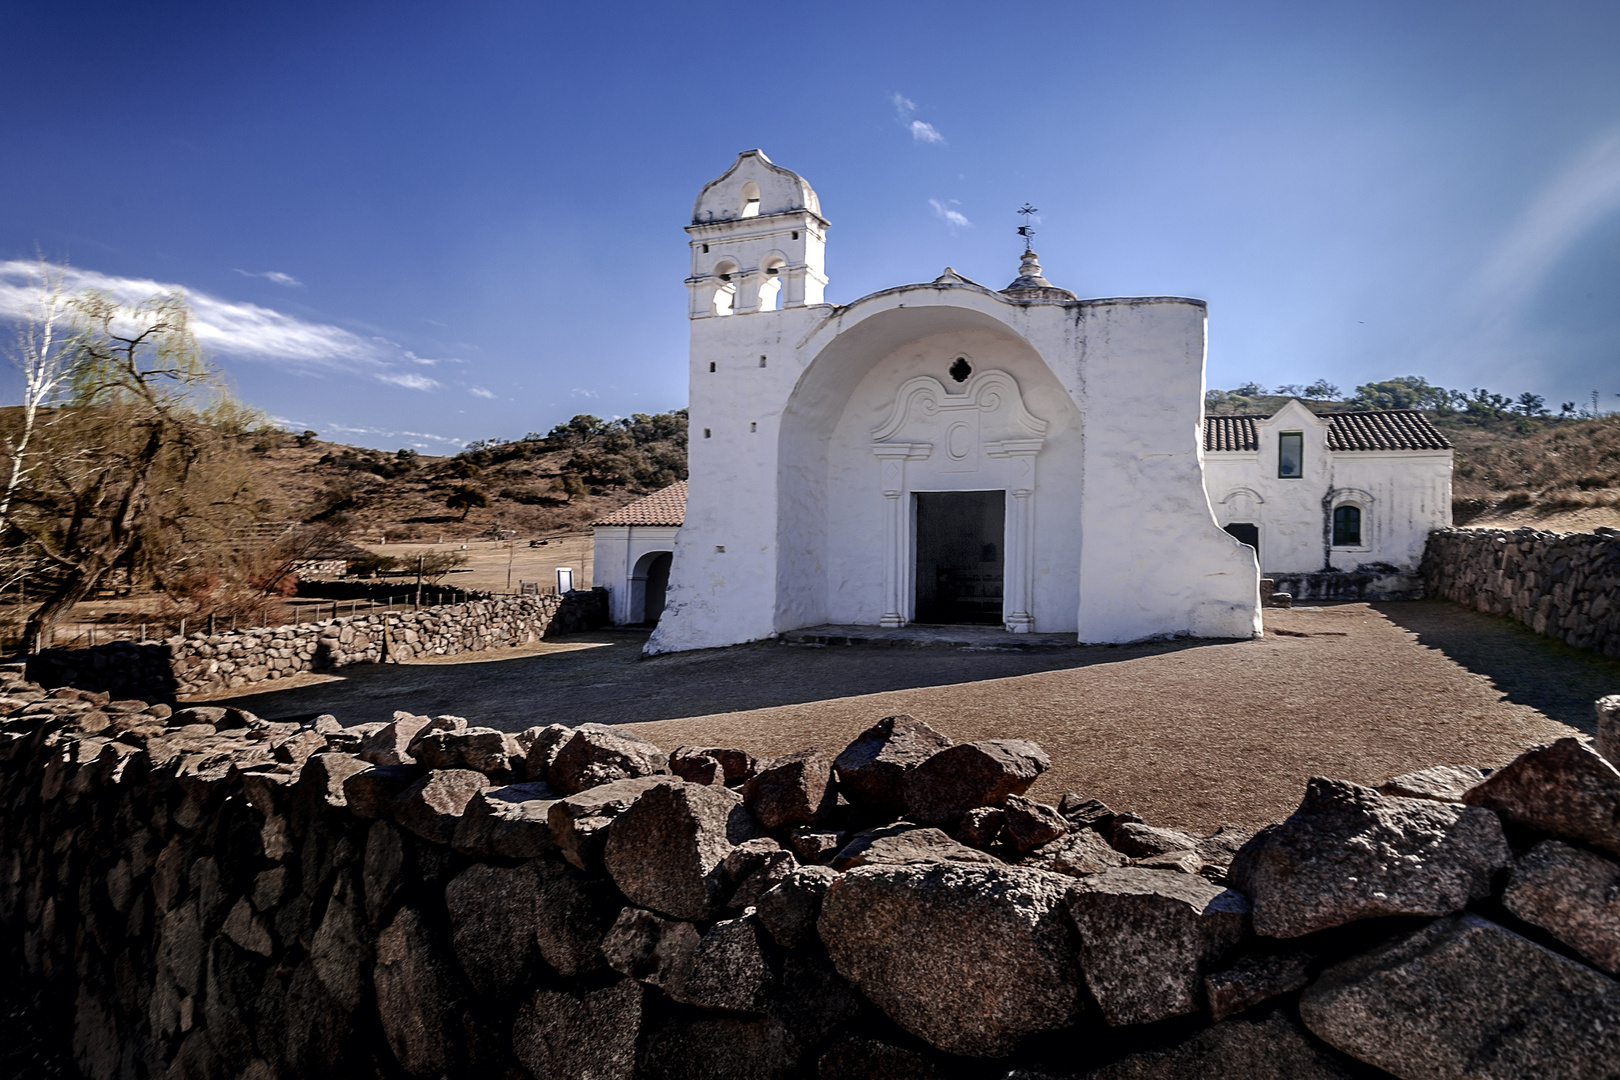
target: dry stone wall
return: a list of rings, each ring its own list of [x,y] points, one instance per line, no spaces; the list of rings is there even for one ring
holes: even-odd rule
[[[325,1076],[707,1080],[1086,1077],[1106,1079],[1609,1078],[1620,1055],[1620,771],[1575,738],[1532,749],[1497,772],[1442,766],[1369,787],[1317,777],[1290,819],[1260,831],[1187,835],[1073,793],[1048,806],[1024,794],[1049,764],[1039,745],[1016,739],[957,744],[913,717],[886,717],[837,754],[812,749],[764,762],[722,747],[660,748],[610,727],[537,725],[515,735],[402,712],[389,724],[272,723],[231,708],[180,708],[39,685],[0,671],[0,946],[20,978],[44,987],[83,1074],[94,1079],[161,1077],[255,1080]]]
[[[1592,648],[1610,657],[1620,657],[1620,530],[1602,527],[1589,534],[1564,534],[1534,530],[1450,529],[1431,532],[1421,570],[1430,593],[1488,613],[1511,616],[1544,634],[1581,648]]]
[[[399,663],[423,656],[456,654],[524,644],[559,634],[579,632],[606,623],[606,591],[597,590],[566,595],[506,596],[407,611],[363,614],[319,621],[212,634],[201,632],[162,641],[121,642],[80,650],[47,650],[28,661],[30,677],[44,683],[158,700],[252,685],[304,672],[330,670],[363,663]]]

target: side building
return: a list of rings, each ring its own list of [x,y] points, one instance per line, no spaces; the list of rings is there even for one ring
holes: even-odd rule
[[[639,499],[592,523],[593,539],[592,586],[609,590],[610,620],[615,625],[656,625],[663,611],[676,536],[684,520],[687,496],[687,481],[681,481]]]
[[[1204,423],[1204,476],[1210,504],[1225,531],[1256,549],[1262,573],[1297,599],[1411,599],[1423,594],[1418,571],[1429,531],[1451,526],[1452,445],[1424,413],[1412,409],[1316,414],[1294,399],[1272,416],[1211,416]]]

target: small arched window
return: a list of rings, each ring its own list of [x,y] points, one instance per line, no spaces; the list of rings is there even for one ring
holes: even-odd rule
[[[1363,514],[1360,507],[1353,505],[1342,505],[1334,508],[1332,521],[1333,547],[1363,547]]]
[[[760,190],[756,182],[748,181],[742,187],[742,204],[740,208],[740,217],[744,218],[755,217],[760,214],[761,200]]]

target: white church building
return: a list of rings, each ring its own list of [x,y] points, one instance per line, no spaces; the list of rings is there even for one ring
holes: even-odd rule
[[[827,222],[810,184],[753,149],[699,193],[690,226],[689,481],[662,613],[646,648],[661,652],[730,645],[824,624],[984,623],[1015,632],[1071,633],[1084,642],[1123,642],[1174,635],[1243,639],[1260,631],[1259,571],[1254,551],[1221,529],[1205,492],[1202,420],[1206,311],[1199,300],[1165,297],[1084,300],[1047,282],[1032,251],[1009,287],[992,290],[948,269],[931,282],[896,286],[839,306],[824,302]],[[636,621],[634,569],[649,553],[626,548],[596,560],[595,581],[624,594],[624,620]],[[645,577],[640,614],[647,618]]]

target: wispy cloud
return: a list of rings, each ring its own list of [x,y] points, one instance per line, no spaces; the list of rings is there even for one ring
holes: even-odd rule
[[[259,273],[247,271],[236,267],[235,272],[246,277],[262,277],[274,283],[288,287],[295,288],[303,288],[303,283],[291,275],[277,271],[270,271]]]
[[[890,96],[899,124],[911,133],[914,141],[933,144],[944,144],[947,140],[933,124],[913,118],[918,108],[914,102],[897,92]]]
[[[914,119],[909,126],[914,140],[927,143],[942,144],[946,141],[944,137],[932,124]]]
[[[936,217],[946,222],[953,232],[957,227],[972,227],[972,223],[960,212],[953,208],[961,203],[957,200],[942,201],[938,199],[930,198],[929,202]]]
[[[415,390],[425,391],[437,388],[441,385],[438,381],[430,378],[412,373],[380,373],[375,376],[379,381]]]
[[[466,441],[463,437],[449,437],[428,433],[410,431],[381,429],[333,424],[328,426],[328,431],[341,435],[363,435],[388,439],[407,438],[455,446],[463,445]],[[418,448],[424,447],[424,443],[418,442]]]
[[[1620,126],[1599,134],[1566,166],[1545,183],[1497,244],[1477,275],[1476,286],[1481,302],[1493,308],[1532,298],[1538,286],[1577,241],[1620,207]]]
[[[599,398],[598,392],[588,389],[576,387],[571,390],[570,395],[591,398]]]
[[[479,386],[474,386],[469,388],[469,393],[480,398],[490,399],[494,399],[498,396],[489,390]]]
[[[398,367],[460,362],[422,358],[383,337],[361,335],[337,326],[304,320],[267,307],[222,299],[210,294],[151,279],[120,277],[69,267],[60,267],[67,290],[99,289],[126,303],[138,303],[162,292],[185,292],[193,310],[193,328],[200,343],[212,353],[296,370],[363,375],[422,390],[439,385],[429,378],[395,375]],[[17,317],[28,309],[33,297],[29,274],[38,268],[32,261],[0,261],[0,319]]]

